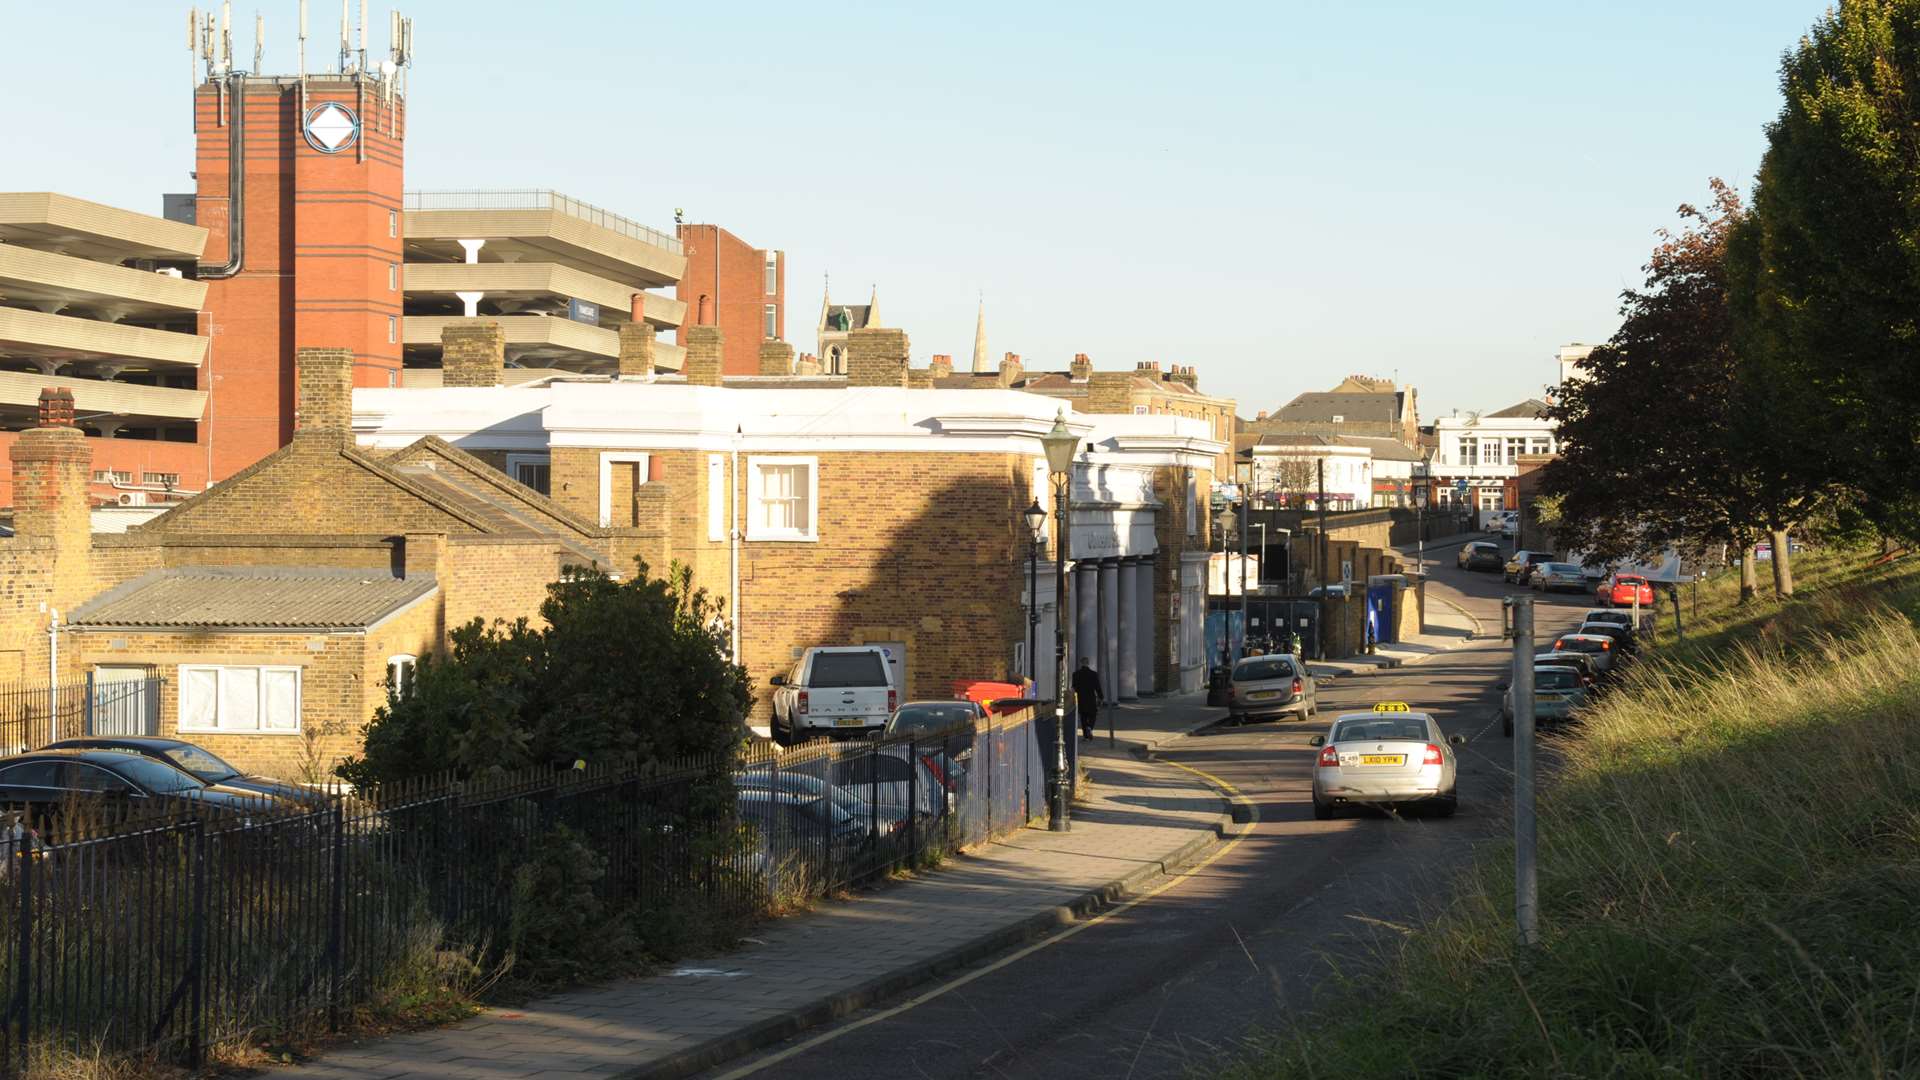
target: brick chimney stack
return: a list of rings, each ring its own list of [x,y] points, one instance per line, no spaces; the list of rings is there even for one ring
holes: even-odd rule
[[[943,354],[936,354],[930,359],[929,372],[932,379],[939,379],[950,377],[953,371],[953,364],[951,355]]]
[[[1023,364],[1020,356],[1012,352],[1006,352],[999,369],[997,379],[997,385],[1004,388],[1011,388],[1023,378]]]
[[[70,389],[43,388],[38,398],[38,426],[20,433],[9,452],[12,466],[15,536],[22,538],[38,538],[52,541],[59,552],[86,553],[91,534],[89,486],[92,455],[81,432],[74,424],[74,403]]]
[[[469,320],[447,324],[442,331],[442,374],[444,387],[491,387],[503,385],[505,333],[499,323],[489,320]]]
[[[616,364],[616,374],[622,378],[642,378],[652,376],[654,368],[655,329],[641,318],[637,318],[620,326],[618,330],[618,350]]]
[[[343,440],[350,439],[353,379],[353,355],[352,350],[340,348],[302,348],[296,353],[296,438],[325,438]]]
[[[1093,370],[1093,365],[1089,356],[1083,352],[1074,356],[1070,366],[1070,378],[1075,381],[1084,381],[1089,378]]]
[[[794,349],[790,344],[782,340],[769,338],[763,341],[759,350],[759,374],[766,376],[786,376],[794,373]]]
[[[703,318],[702,324],[685,330],[685,358],[683,370],[687,383],[694,385],[718,386],[722,384],[724,341],[722,329],[706,324]],[[705,298],[702,297],[702,311],[705,312]]]
[[[897,328],[869,327],[851,331],[848,336],[847,365],[849,386],[904,387],[909,386],[909,339],[905,331]]]
[[[802,354],[795,360],[794,375],[805,375],[812,376],[821,374],[821,365],[817,357],[812,354]]]

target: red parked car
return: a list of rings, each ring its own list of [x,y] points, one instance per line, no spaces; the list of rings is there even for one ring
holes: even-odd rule
[[[1597,591],[1598,602],[1606,606],[1631,606],[1635,604],[1635,595],[1637,590],[1639,606],[1650,608],[1655,604],[1654,591],[1643,575],[1635,574],[1616,574],[1602,582]]]

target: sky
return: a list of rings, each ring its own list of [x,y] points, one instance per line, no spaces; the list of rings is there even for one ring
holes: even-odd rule
[[[861,302],[877,287],[883,324],[907,329],[917,367],[935,352],[970,358],[977,303],[984,299],[990,356],[1019,352],[1029,368],[1063,369],[1081,351],[1105,369],[1147,360],[1195,365],[1202,390],[1234,397],[1246,417],[1361,372],[1416,386],[1423,417],[1502,407],[1541,392],[1561,344],[1603,341],[1616,329],[1619,291],[1638,284],[1655,234],[1681,202],[1704,201],[1712,175],[1748,187],[1778,105],[1778,58],[1820,14],[1825,0],[1617,0],[1613,3],[1271,3],[659,4],[606,0],[415,0],[399,7],[417,21],[406,168],[408,189],[552,188],[660,228],[676,210],[788,255],[788,338],[808,352],[827,275],[837,300]],[[192,190],[187,3],[115,0],[55,4],[0,0],[0,99],[14,104],[0,142],[0,190],[52,190],[157,214],[162,192]],[[297,0],[236,4],[236,54],[250,64],[255,10],[266,16],[265,71],[296,70]],[[312,0],[309,68],[323,69],[337,39],[337,3]],[[385,49],[388,4],[369,5],[370,48]]]

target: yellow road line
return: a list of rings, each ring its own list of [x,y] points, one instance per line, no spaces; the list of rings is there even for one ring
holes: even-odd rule
[[[1075,924],[1030,944],[1000,959],[872,1015],[820,1034],[779,1053],[720,1075],[716,1080],[739,1080],[867,1026],[903,1013],[1004,968],[1041,950],[1075,936],[1160,894],[1199,872],[1226,854],[1244,840],[1249,830],[1243,830],[1199,862],[1175,874],[1148,891],[1092,918]],[[1199,776],[1233,796],[1236,801],[1247,801],[1231,783],[1198,769],[1174,762],[1154,759]],[[1252,806],[1253,822],[1259,822],[1258,807]]]

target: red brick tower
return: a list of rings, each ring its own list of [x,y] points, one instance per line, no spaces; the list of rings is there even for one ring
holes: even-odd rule
[[[229,476],[289,441],[294,428],[295,352],[302,348],[345,348],[353,353],[355,386],[395,386],[402,363],[402,209],[405,106],[391,75],[350,73],[289,77],[236,74],[208,80],[196,88],[197,223],[210,231],[200,277],[211,280],[202,328],[212,339],[199,384],[209,395],[205,423],[214,480]],[[238,146],[244,184],[235,188],[231,166]]]

